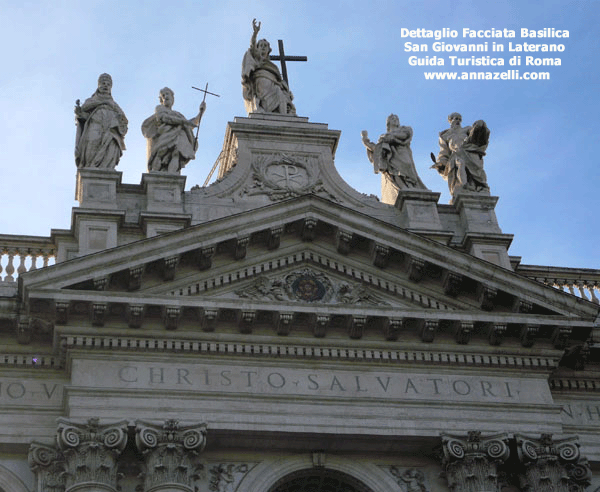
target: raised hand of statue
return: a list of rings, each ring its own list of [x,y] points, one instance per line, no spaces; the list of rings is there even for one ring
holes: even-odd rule
[[[368,143],[370,143],[370,141],[368,137],[368,131],[364,130],[360,132],[362,133],[361,134],[362,140],[365,145]]]
[[[254,34],[257,34],[259,31],[261,26],[261,22],[258,22],[258,24],[255,18],[254,18],[252,22],[253,26],[253,30]]]
[[[206,105],[205,101],[202,101],[199,107],[199,116],[201,117],[205,111],[206,109]]]

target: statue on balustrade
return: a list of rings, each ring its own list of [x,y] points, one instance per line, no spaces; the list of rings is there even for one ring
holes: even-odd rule
[[[253,18],[253,34],[251,38],[250,47],[244,55],[242,66],[242,84],[245,106],[248,113],[257,112],[269,112],[296,115],[296,110],[292,101],[293,96],[281,74],[279,69],[269,58],[271,50],[270,44],[266,39],[256,40],[261,24]]]
[[[174,102],[174,93],[170,88],[166,87],[160,90],[159,97],[160,104],[156,108],[154,114],[146,119],[142,125],[142,133],[147,139],[148,172],[165,172],[171,174],[179,174],[180,170],[190,161],[194,159],[197,148],[197,133],[195,137],[193,129],[199,125],[206,108],[206,102],[202,102],[199,109],[199,113],[193,119],[187,119],[180,113],[172,109]]]
[[[367,150],[367,155],[374,168],[374,173],[382,173],[385,178],[396,190],[415,189],[427,189],[417,174],[410,145],[413,134],[412,128],[408,126],[401,126],[397,115],[392,114],[387,117],[387,132],[381,135],[376,144],[369,140],[367,131],[361,131],[362,141]]]
[[[75,113],[77,128],[75,151],[75,159],[77,168],[92,168],[115,169],[125,148],[124,137],[128,129],[128,121],[123,111],[111,96],[112,80],[110,75],[105,73],[99,76],[97,91],[80,106],[80,100],[76,100]]]
[[[437,159],[432,167],[438,171],[448,183],[450,194],[454,197],[462,191],[477,192],[489,192],[486,175],[483,165],[483,157],[489,142],[490,131],[483,120],[476,121],[472,126],[461,127],[462,117],[459,113],[453,113],[448,116],[448,120],[451,124],[450,128],[441,132],[439,136],[439,143],[440,149]]]

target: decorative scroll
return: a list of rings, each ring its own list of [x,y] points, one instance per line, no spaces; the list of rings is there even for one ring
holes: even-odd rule
[[[583,492],[590,485],[591,477],[591,469],[586,459],[581,456],[577,437],[571,437],[559,440],[553,440],[551,434],[542,434],[540,439],[518,434],[514,436],[517,443],[519,460],[522,466],[519,477],[522,490],[529,492]]]
[[[86,424],[75,423],[62,418],[58,420],[57,437],[57,444],[65,459],[66,491],[83,483],[87,484],[91,487],[96,487],[117,491],[117,459],[126,446],[127,440],[127,425],[126,421],[100,426],[98,418],[89,419]]]
[[[470,431],[467,437],[442,434],[443,466],[450,490],[454,492],[471,492],[494,491],[499,490],[499,466],[509,458],[508,434],[500,434],[484,437],[477,431]]]
[[[56,448],[33,442],[30,447],[28,457],[29,464],[36,477],[36,490],[47,492],[64,492],[65,488],[65,460],[63,455]]]
[[[136,446],[143,453],[145,462],[144,483],[144,490],[148,492],[172,487],[176,485],[178,489],[193,491],[193,482],[198,467],[196,461],[199,454],[204,448],[206,444],[206,424],[187,426],[180,426],[177,420],[168,420],[162,425],[140,421],[136,421]]]

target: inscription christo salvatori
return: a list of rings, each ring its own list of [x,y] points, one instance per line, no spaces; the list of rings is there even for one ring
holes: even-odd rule
[[[482,378],[471,376],[438,376],[422,374],[405,375],[369,372],[292,370],[288,368],[275,369],[256,367],[237,368],[199,365],[187,366],[139,364],[128,364],[114,367],[116,384],[130,388],[190,390],[282,395],[314,395],[342,397],[369,397],[403,399],[477,400],[520,402],[529,391],[520,380],[496,378]]]
[[[564,424],[571,425],[583,424],[600,426],[600,401],[591,401],[586,400],[582,401],[565,403],[567,402],[556,402],[562,406],[561,417]]]
[[[57,406],[62,402],[63,388],[63,383],[52,381],[43,382],[13,378],[0,378],[0,405],[28,405],[51,406]]]

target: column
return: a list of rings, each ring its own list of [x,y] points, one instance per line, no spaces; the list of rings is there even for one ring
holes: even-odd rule
[[[206,441],[206,424],[201,424],[186,426],[181,426],[177,420],[167,420],[163,425],[140,421],[136,422],[136,446],[144,455],[143,492],[194,492],[193,481],[196,474],[198,456],[204,448]]]
[[[117,492],[117,460],[127,444],[127,425],[125,421],[100,426],[98,418],[89,419],[84,425],[60,418],[58,419],[57,440],[58,447],[64,457],[65,483],[65,492]]]
[[[526,492],[583,492],[590,483],[591,479],[591,470],[586,459],[581,456],[576,436],[553,441],[551,434],[542,434],[540,439],[518,434],[514,436],[517,443],[518,455],[521,466],[519,477],[522,490]]]
[[[445,473],[449,488],[453,492],[498,492],[500,489],[498,468],[509,458],[508,434],[499,434],[483,437],[479,431],[470,431],[466,437],[446,434],[442,434],[443,459],[442,464]]]

